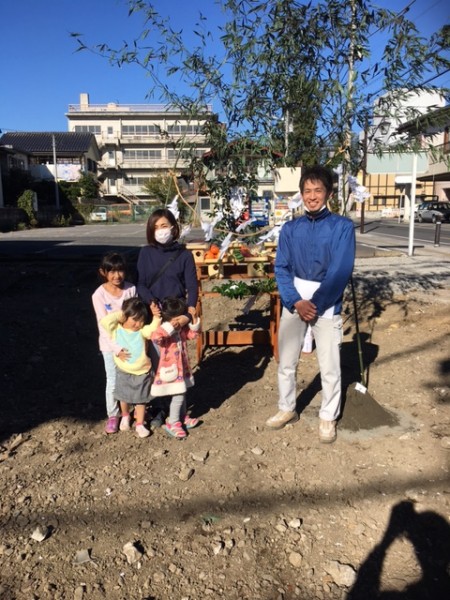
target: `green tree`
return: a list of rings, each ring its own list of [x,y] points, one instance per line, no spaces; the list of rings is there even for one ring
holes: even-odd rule
[[[34,209],[33,203],[34,199],[34,194],[33,190],[28,189],[23,192],[17,201],[17,207],[23,210],[26,214],[28,218],[28,222],[33,226],[37,225],[36,215]]]
[[[371,123],[374,98],[389,91],[384,109],[387,113],[394,110],[409,91],[431,89],[423,82],[450,67],[448,56],[448,30],[444,28],[425,40],[407,17],[408,7],[400,12],[384,9],[366,0],[300,2],[293,0],[225,0],[221,2],[226,18],[219,41],[213,40],[207,17],[201,13],[193,29],[199,44],[193,45],[184,41],[183,32],[173,28],[169,17],[163,17],[146,0],[128,0],[129,14],[142,13],[144,23],[142,31],[131,41],[116,49],[105,43],[90,48],[118,66],[133,63],[142,66],[150,80],[149,97],[157,96],[189,114],[197,113],[209,103],[218,102],[226,124],[226,134],[220,134],[220,126],[211,138],[216,156],[222,156],[230,139],[255,140],[271,149],[283,149],[286,163],[326,161],[332,166],[342,165],[345,173],[357,168],[362,152],[352,144],[352,133]],[[88,48],[79,34],[74,34],[80,51]],[[227,173],[229,183],[236,183],[235,169]],[[180,87],[187,91],[178,94]]]
[[[79,193],[79,199],[81,203],[91,203],[99,198],[99,183],[97,179],[94,174],[88,172],[81,175],[78,181]]]
[[[148,179],[142,187],[142,190],[149,195],[152,200],[154,199],[165,205],[170,202],[177,193],[177,189],[173,177],[167,174],[168,175],[159,175]]]

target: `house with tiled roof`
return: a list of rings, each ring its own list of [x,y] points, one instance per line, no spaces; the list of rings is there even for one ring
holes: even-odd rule
[[[10,132],[3,134],[0,138],[0,147],[8,151],[0,155],[2,173],[7,174],[13,169],[21,170],[29,173],[34,180],[38,181],[55,179],[67,181],[75,181],[79,179],[81,174],[89,172],[95,174],[97,170],[97,163],[100,159],[100,154],[95,135],[85,132]]]

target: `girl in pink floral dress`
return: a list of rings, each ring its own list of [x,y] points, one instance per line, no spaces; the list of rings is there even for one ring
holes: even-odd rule
[[[184,326],[186,311],[186,304],[184,300],[176,297],[168,297],[161,304],[161,310],[162,324],[152,333],[151,340],[159,348],[160,354],[159,362],[155,377],[150,391],[152,397],[171,396],[169,416],[164,426],[165,431],[172,437],[182,440],[187,436],[186,430],[193,428],[198,424],[198,419],[187,416],[186,405],[186,393],[188,388],[194,386],[194,380],[189,363],[186,344],[187,340],[196,339],[200,333],[200,319],[195,315],[191,316],[193,321]]]

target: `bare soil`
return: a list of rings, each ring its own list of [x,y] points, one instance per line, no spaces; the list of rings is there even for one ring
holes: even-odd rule
[[[190,411],[202,421],[183,443],[167,437],[161,428],[143,441],[130,432],[105,436],[104,373],[90,297],[97,284],[93,263],[5,263],[0,263],[2,305],[0,459],[0,599],[5,600],[39,599],[196,600],[223,598],[237,600],[450,598],[450,509],[449,482],[450,432],[449,290],[431,286],[377,288],[372,280],[357,278],[359,321],[368,394],[356,391],[352,384],[361,380],[351,296],[347,297],[342,362],[346,401],[336,444],[320,445],[317,434],[320,384],[315,353],[301,356],[298,372],[300,422],[274,433],[264,428],[264,421],[277,409],[276,363],[267,346],[211,348],[195,371],[196,384],[189,396]],[[267,300],[260,298],[248,316],[241,314],[244,302],[218,298],[204,302],[205,327],[243,327],[267,324]],[[191,349],[193,363],[196,359],[195,343]]]

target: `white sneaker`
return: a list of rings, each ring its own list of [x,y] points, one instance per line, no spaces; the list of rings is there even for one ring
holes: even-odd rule
[[[145,438],[149,436],[150,434],[150,430],[146,428],[143,424],[137,424],[135,428],[137,436],[141,438]]]
[[[336,421],[327,421],[320,418],[319,432],[319,436],[320,442],[325,443],[331,443],[335,441],[337,436],[336,427]]]
[[[120,425],[119,427],[120,431],[128,431],[131,429],[130,422],[130,416],[125,416],[121,418]]]
[[[293,411],[284,411],[280,410],[277,414],[271,417],[267,420],[265,424],[267,428],[275,430],[281,429],[288,424],[298,421],[299,417],[297,412]]]

